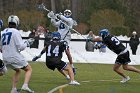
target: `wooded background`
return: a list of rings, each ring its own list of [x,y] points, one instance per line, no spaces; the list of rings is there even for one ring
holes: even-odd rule
[[[0,18],[4,21],[4,25],[6,28],[7,24],[7,20],[8,16],[13,14],[18,16],[20,19],[20,26],[19,28],[24,30],[25,31],[31,30],[37,26],[38,25],[42,25],[45,27],[49,27],[53,32],[54,28],[50,23],[50,19],[48,19],[46,11],[40,11],[37,7],[39,4],[44,3],[44,4],[48,9],[52,10],[56,13],[58,13],[62,12],[62,14],[65,9],[70,9],[72,12],[72,17],[78,22],[78,26],[74,28],[82,34],[86,34],[91,30],[96,34],[98,34],[99,30],[105,28],[109,29],[112,33],[116,35],[120,35],[120,34],[129,36],[135,29],[140,36],[140,0],[0,0]]]

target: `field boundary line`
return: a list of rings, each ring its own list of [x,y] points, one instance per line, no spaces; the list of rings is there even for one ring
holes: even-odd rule
[[[101,82],[105,82],[112,81],[110,82],[114,81],[116,81],[114,82],[121,80],[119,79],[107,79],[105,80],[88,80],[82,81],[80,82],[87,83],[97,81]],[[48,93],[52,93],[58,90],[59,89],[63,88],[68,86],[70,84],[63,84],[65,85],[61,85],[50,90]],[[136,80],[136,81],[140,79],[135,78],[132,80]]]
[[[69,84],[63,84],[65,85],[61,85],[59,86],[54,88],[47,93],[52,93],[61,88],[67,87]]]

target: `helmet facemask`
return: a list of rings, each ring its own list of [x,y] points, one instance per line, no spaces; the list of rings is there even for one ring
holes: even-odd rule
[[[66,17],[70,17],[72,14],[73,13],[69,10],[67,8],[64,12],[64,16]]]

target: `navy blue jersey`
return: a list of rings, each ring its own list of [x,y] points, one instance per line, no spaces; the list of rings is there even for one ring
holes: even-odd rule
[[[67,42],[65,41],[50,41],[46,43],[46,60],[48,63],[48,61],[53,63],[49,63],[52,64],[57,62],[61,62],[61,60],[63,53],[67,48]]]
[[[0,71],[4,66],[4,64],[2,60],[0,58]]]
[[[104,38],[101,39],[103,39],[103,43],[106,44],[107,47],[111,50],[117,54],[119,54],[127,48],[122,44],[118,38],[112,35],[109,35]]]

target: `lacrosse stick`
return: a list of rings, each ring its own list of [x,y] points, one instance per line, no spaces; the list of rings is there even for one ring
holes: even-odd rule
[[[81,35],[83,34],[81,34],[77,31],[75,29],[71,28],[64,22],[56,17],[54,18],[59,21],[60,21],[72,31],[76,32],[77,34],[81,36],[85,39],[88,39],[83,36]],[[48,12],[52,12],[50,10],[46,8],[46,7],[42,2],[41,6],[40,4],[38,8],[41,9],[46,10]],[[74,25],[77,25],[77,23],[74,19]],[[52,17],[47,16],[50,18]],[[62,13],[61,12],[61,14],[62,14]]]

